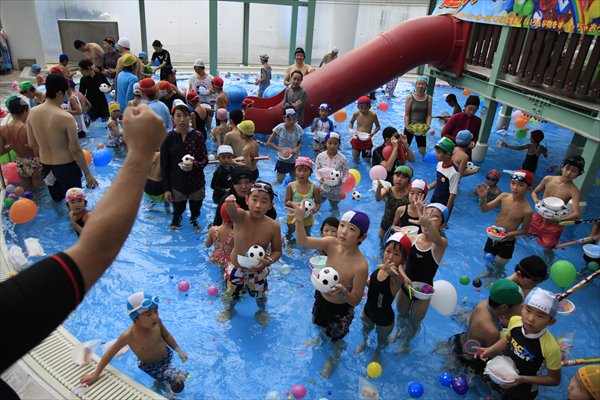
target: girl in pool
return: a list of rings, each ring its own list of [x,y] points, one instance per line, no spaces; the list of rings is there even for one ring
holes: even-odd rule
[[[69,211],[69,219],[78,237],[83,229],[84,226],[91,214],[86,208],[87,204],[85,193],[81,188],[73,187],[68,190],[65,197]]]
[[[409,188],[408,200],[408,204],[398,207],[396,210],[392,227],[395,228],[394,231],[398,231],[396,227],[419,226],[418,233],[421,233],[421,229],[419,225],[414,222],[414,221],[418,220],[418,216],[417,209],[415,204],[422,203],[425,199],[428,191],[427,182],[421,179],[416,179],[411,184]]]
[[[209,230],[205,243],[206,247],[208,248],[214,245],[214,248],[208,261],[223,268],[227,266],[230,261],[230,255],[233,248],[233,241],[234,235],[233,228],[233,224],[229,215],[227,212],[225,203],[223,203],[220,208],[220,213],[222,220],[222,224],[219,226],[212,226]]]
[[[375,194],[375,199],[378,202],[385,198],[385,208],[380,225],[379,234],[380,239],[383,239],[385,234],[393,223],[394,216],[397,208],[408,204],[408,197],[410,182],[413,176],[413,171],[411,167],[403,165],[401,165],[394,170],[393,181],[393,185],[390,189],[383,188],[381,180],[379,180]]]
[[[342,190],[342,185],[348,177],[349,173],[348,160],[342,153],[338,152],[340,145],[340,135],[336,132],[331,132],[326,135],[325,142],[327,150],[321,153],[316,157],[315,164],[315,169],[318,171],[323,168],[330,168],[339,172],[340,176],[338,185],[333,186],[325,185],[322,180],[321,192],[322,198],[329,200],[332,213],[339,214],[338,205],[341,200]]]
[[[404,133],[406,135],[408,144],[410,146],[415,135],[419,153],[424,157],[426,149],[426,136],[419,132],[415,132],[410,128],[410,124],[423,123],[431,127],[432,111],[432,97],[425,92],[428,84],[426,76],[419,76],[415,83],[415,91],[406,98],[405,114],[404,119],[405,126]]]
[[[334,217],[327,217],[323,222],[320,229],[321,237],[337,237],[337,232],[339,225],[339,220]],[[323,250],[318,250],[318,254],[326,256],[328,254]]]
[[[362,352],[366,348],[369,333],[376,327],[378,342],[373,361],[379,361],[380,351],[388,344],[388,338],[393,329],[394,321],[394,312],[392,308],[393,300],[402,286],[409,281],[404,270],[403,265],[411,249],[412,244],[410,238],[404,234],[399,232],[393,234],[387,239],[383,257],[384,261],[371,275],[367,284],[369,288],[367,300],[361,316],[363,324],[363,343],[355,350],[355,354]]]
[[[308,216],[304,218],[304,228],[307,236],[311,236],[311,231],[314,220],[314,214],[319,211],[322,199],[320,193],[319,186],[310,182],[309,178],[312,173],[313,168],[313,164],[311,159],[307,157],[297,157],[295,164],[295,173],[297,180],[288,184],[286,188],[285,203],[292,202],[299,204],[304,200],[311,201],[314,207]],[[287,215],[287,221],[288,230],[286,237],[289,241],[295,230],[295,220],[293,215]]]
[[[304,76],[300,70],[296,70],[291,73],[290,80],[290,85],[285,90],[283,101],[283,109],[294,108],[298,115],[298,124],[302,126],[304,118],[304,112],[306,101],[306,91],[300,86]]]
[[[118,147],[123,145],[123,133],[121,123],[119,122],[120,112],[120,104],[117,102],[111,102],[108,107],[109,109],[110,118],[108,123],[106,127],[107,132],[106,143],[106,147]]]
[[[408,351],[409,342],[417,332],[430,304],[430,300],[418,300],[411,293],[412,282],[421,282],[432,285],[434,277],[448,245],[448,240],[439,233],[444,226],[449,214],[447,207],[439,203],[432,203],[426,206],[423,202],[414,201],[414,205],[417,211],[418,218],[416,222],[421,226],[422,231],[413,242],[405,267],[406,276],[404,285],[398,294],[396,305],[398,313],[398,327],[395,335],[390,338],[390,342],[394,341],[402,329],[403,342],[398,353],[404,353]]]

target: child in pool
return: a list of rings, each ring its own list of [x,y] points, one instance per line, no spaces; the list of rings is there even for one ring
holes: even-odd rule
[[[530,172],[535,173],[537,168],[540,155],[543,155],[546,159],[548,156],[548,152],[546,147],[541,144],[544,138],[544,133],[540,130],[535,130],[531,132],[529,144],[518,146],[512,146],[503,141],[500,142],[503,147],[513,150],[527,150],[526,156],[521,168]]]
[[[307,157],[297,157],[295,164],[295,173],[297,180],[289,183],[286,188],[285,203],[292,202],[297,205],[306,200],[310,201],[315,206],[308,216],[304,216],[303,220],[304,228],[307,236],[311,236],[311,231],[314,220],[314,215],[319,211],[322,200],[320,193],[319,186],[310,182],[309,178],[313,170],[313,164],[311,159]],[[287,225],[288,229],[286,237],[289,241],[295,230],[295,221],[293,215],[287,215]]]
[[[154,155],[149,174],[148,174],[144,189],[145,194],[152,200],[149,210],[152,210],[154,206],[159,202],[163,202],[166,214],[170,214],[170,202],[166,199],[164,194],[165,192],[161,177],[160,160],[160,151],[154,152]]]
[[[368,163],[371,157],[371,149],[374,147],[371,139],[380,129],[380,124],[376,113],[370,110],[371,106],[371,99],[367,96],[361,96],[358,100],[358,111],[354,112],[349,124],[350,130],[353,130],[354,122],[357,121],[356,132],[365,132],[369,134],[368,139],[363,141],[356,137],[351,140],[352,152],[355,163],[359,163],[359,156],[362,156]]]
[[[492,253],[495,257],[493,265],[503,272],[503,267],[512,257],[514,250],[517,236],[524,235],[528,232],[531,221],[533,211],[525,196],[531,191],[534,178],[530,171],[518,170],[512,175],[510,187],[511,193],[503,193],[488,204],[486,197],[488,188],[484,183],[477,186],[477,191],[479,198],[480,208],[484,213],[500,205],[501,208],[494,225],[505,229],[506,235],[502,240],[496,241],[488,238],[484,248],[484,253]]]
[[[257,78],[257,82],[259,86],[258,91],[257,97],[262,98],[265,90],[270,85],[272,70],[271,66],[268,63],[270,57],[266,54],[260,54],[259,57],[262,65],[260,73],[260,78]]]
[[[393,234],[387,239],[383,257],[384,261],[371,275],[367,284],[369,288],[366,303],[361,316],[363,327],[363,343],[355,350],[355,354],[362,352],[366,347],[369,334],[376,326],[378,344],[372,361],[379,361],[380,351],[388,344],[388,338],[393,329],[394,323],[394,312],[392,308],[393,299],[404,284],[406,275],[403,266],[407,256],[410,252],[412,244],[410,238],[404,234],[399,232]]]
[[[334,217],[327,217],[323,222],[320,229],[321,237],[337,237],[337,232],[339,224],[339,220]],[[321,255],[327,255],[324,250],[320,250],[317,252]]]
[[[302,145],[302,139],[303,131],[298,123],[298,115],[295,109],[291,108],[286,108],[283,114],[283,122],[279,124],[274,128],[272,133],[267,142],[267,146],[271,147],[278,151],[278,157],[275,168],[277,172],[277,183],[281,183],[284,179],[285,175],[289,173],[292,180],[295,180],[295,162]],[[282,152],[284,148],[291,149],[291,153],[288,158]],[[277,146],[274,142],[277,137]]]
[[[90,385],[97,381],[105,367],[122,348],[128,345],[138,358],[138,367],[152,377],[159,384],[168,383],[172,392],[179,393],[184,389],[184,382],[186,378],[186,374],[172,366],[173,349],[184,363],[188,358],[187,354],[180,349],[174,338],[163,324],[158,315],[158,307],[159,297],[151,295],[145,292],[136,292],[127,299],[127,308],[129,316],[134,322],[126,331],[122,333],[109,350],[104,353],[95,370],[92,374],[84,375],[79,382],[84,385]]]
[[[520,315],[511,317],[508,326],[508,334],[489,347],[481,349],[480,358],[485,361],[500,353],[512,359],[519,374],[514,382],[500,385],[491,383],[493,389],[500,393],[502,399],[517,399],[529,400],[537,398],[539,386],[559,386],[561,379],[561,353],[558,343],[547,328],[556,322],[555,318],[559,302],[554,294],[546,290],[536,287],[528,294],[523,303]],[[547,370],[547,375],[540,375],[543,368]]]
[[[448,240],[440,234],[448,218],[448,208],[441,203],[432,203],[426,206],[423,202],[415,202],[414,205],[417,211],[418,218],[416,222],[421,226],[422,231],[413,242],[405,267],[406,278],[404,287],[398,293],[396,305],[398,313],[397,332],[390,338],[390,342],[394,342],[401,329],[403,342],[400,347],[399,353],[405,353],[408,349],[410,341],[417,333],[429,307],[430,301],[417,299],[406,288],[416,281],[432,285],[436,272],[448,246]]]
[[[420,179],[416,179],[410,184],[408,196],[408,204],[397,208],[393,219],[392,227],[418,226],[419,228],[418,233],[421,233],[421,229],[419,225],[414,222],[414,221],[418,220],[418,216],[416,204],[423,203],[427,195],[428,190],[426,181]]]
[[[36,86],[46,85],[45,84],[47,74],[42,72],[41,70],[41,66],[39,64],[35,64],[31,67],[31,71],[33,75],[36,79]]]
[[[123,145],[123,135],[122,128],[121,124],[119,120],[120,116],[120,104],[117,102],[111,102],[108,107],[109,109],[110,119],[106,127],[107,131],[106,144],[107,147],[118,147]]]
[[[472,133],[468,130],[463,130],[458,132],[456,138],[456,146],[453,152],[452,156],[452,160],[458,171],[461,177],[464,177],[472,175],[478,172],[479,168],[474,168],[470,171],[466,171],[469,160],[469,155],[467,151],[472,141],[473,137]]]
[[[231,146],[225,145],[220,145],[217,150],[217,159],[219,164],[214,170],[210,185],[213,190],[213,194],[212,198],[215,205],[219,205],[221,198],[231,189],[232,184],[230,175],[234,168],[233,161],[233,150]]]
[[[558,224],[562,221],[569,221],[576,220],[580,217],[579,190],[572,181],[584,172],[585,160],[579,156],[570,156],[563,161],[561,172],[561,176],[545,176],[532,193],[532,199],[537,206],[541,201],[539,196],[542,191],[544,192],[542,200],[548,197],[558,197],[566,204],[572,201],[572,211],[568,214],[562,217],[543,218],[540,214],[535,214],[532,219],[529,234],[537,236],[537,242],[548,251],[556,246],[559,240],[564,227]]]
[[[227,123],[228,117],[227,110],[224,108],[219,108],[216,113],[216,126],[212,129],[211,133],[213,141],[219,146],[223,143],[224,137],[227,132],[229,132],[229,128]]]
[[[142,101],[142,95],[140,87],[139,82],[136,82],[133,87],[133,93],[135,97],[126,104],[129,106],[138,106]]]
[[[269,322],[269,316],[266,310],[266,293],[268,289],[267,277],[269,273],[269,267],[281,257],[281,238],[280,227],[278,222],[265,215],[274,205],[273,201],[275,194],[270,183],[257,181],[253,184],[246,199],[248,207],[248,211],[236,207],[236,199],[235,195],[229,195],[225,201],[227,211],[233,223],[234,231],[234,246],[231,252],[230,261],[226,269],[227,291],[232,299],[223,302],[225,307],[218,318],[221,323],[230,319],[236,302],[242,293],[246,291],[254,298],[259,309],[254,316],[264,328]],[[254,245],[258,245],[265,249],[271,248],[270,254],[258,259],[259,264],[251,268],[242,267],[238,262],[238,255],[245,256],[248,249]]]
[[[69,217],[72,227],[74,228],[78,238],[84,226],[91,214],[86,208],[87,204],[85,193],[81,188],[75,187],[68,189],[65,197],[69,210]]]
[[[350,325],[354,317],[354,308],[361,302],[368,276],[368,262],[358,247],[366,238],[370,223],[369,218],[365,213],[358,211],[348,211],[342,216],[338,229],[336,238],[330,237],[316,238],[308,237],[304,231],[302,219],[304,215],[303,204],[297,205],[289,201],[285,206],[289,212],[293,212],[296,219],[296,232],[297,242],[300,246],[324,251],[328,255],[326,266],[336,269],[339,275],[340,280],[333,290],[327,293],[315,292],[315,300],[312,311],[313,317],[313,323],[322,328],[321,332],[333,341],[334,354],[326,360],[323,368],[319,373],[326,378],[330,377],[338,363],[342,352],[346,345],[343,339],[349,331]],[[307,344],[314,344],[321,339],[317,338]]]
[[[600,365],[587,365],[580,368],[579,369],[576,374],[571,380],[568,387],[568,400],[600,400]]]
[[[223,87],[224,83],[223,79],[217,76],[212,79],[211,82],[212,86],[211,91],[212,94],[216,94],[215,105],[217,110],[221,108],[226,110],[230,105],[229,97],[225,91],[223,91]]]
[[[338,213],[338,205],[341,200],[343,182],[348,178],[349,172],[348,162],[346,158],[342,153],[338,152],[340,145],[340,135],[335,132],[331,132],[326,135],[325,141],[327,150],[321,153],[316,157],[315,164],[315,170],[318,171],[323,168],[330,168],[339,172],[340,174],[339,182],[337,185],[333,186],[326,185],[322,179],[321,181],[321,194],[323,198],[329,200],[332,212],[334,213]]]
[[[256,159],[259,155],[259,150],[257,142],[254,138],[255,126],[254,122],[250,120],[246,120],[239,123],[236,128],[239,132],[239,134],[243,141],[242,156],[243,161],[238,163],[248,168],[251,172],[251,180],[254,181],[258,179],[260,173],[258,167]]]
[[[219,226],[212,226],[209,231],[204,245],[208,248],[214,245],[214,248],[210,256],[209,261],[210,262],[224,268],[231,262],[230,256],[233,249],[233,243],[234,237],[233,228],[233,224],[226,209],[226,204],[222,203],[220,210],[220,214],[222,219],[222,224]]]
[[[325,143],[324,139],[318,137],[318,132],[324,132],[328,133],[333,131],[334,126],[333,122],[329,117],[331,111],[331,107],[326,103],[322,103],[319,107],[319,117],[315,118],[311,127],[311,131],[315,134],[313,142],[313,150],[318,154],[325,150]]]
[[[495,169],[492,169],[487,172],[486,177],[486,181],[482,184],[485,184],[488,188],[486,199],[488,203],[498,197],[502,192],[498,186],[498,183],[501,175],[499,170]],[[477,190],[475,190],[473,194],[477,195]]]
[[[401,165],[394,170],[393,181],[393,186],[388,189],[384,189],[380,179],[375,192],[375,199],[378,202],[385,198],[385,209],[380,224],[379,235],[380,239],[383,239],[385,234],[393,223],[394,216],[397,208],[408,204],[408,195],[410,183],[413,176],[413,171],[411,167],[405,165]]]
[[[444,205],[449,209],[449,213],[451,213],[458,190],[460,175],[457,168],[452,160],[452,155],[456,144],[446,136],[439,140],[435,146],[436,158],[439,161],[436,168],[436,180],[429,185],[429,190],[436,188],[430,200],[433,203],[440,203]]]
[[[294,70],[290,76],[290,85],[285,89],[283,101],[283,107],[284,111],[289,108],[292,108],[296,110],[298,117],[298,124],[302,125],[304,121],[304,111],[306,104],[306,90],[300,86],[303,79],[303,73],[299,70]]]

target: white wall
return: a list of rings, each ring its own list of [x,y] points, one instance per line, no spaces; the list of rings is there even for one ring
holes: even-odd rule
[[[18,69],[18,59],[34,59],[37,63],[44,64],[44,54],[35,5],[35,2],[31,0],[2,0],[0,3],[0,16],[3,28],[7,35],[13,64],[13,68]]]

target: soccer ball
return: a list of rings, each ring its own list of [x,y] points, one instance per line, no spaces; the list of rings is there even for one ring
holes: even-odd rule
[[[472,162],[468,161],[470,162],[467,162],[467,165],[465,171],[471,172],[472,171],[477,169],[477,165],[476,167]]]
[[[259,245],[254,245],[249,248],[245,256],[254,260],[257,260],[265,257],[266,253],[264,249],[264,248]]]
[[[339,180],[340,178],[340,172],[336,170],[332,170],[329,175],[331,180]]]
[[[329,291],[333,290],[335,286],[339,283],[339,276],[336,270],[330,267],[326,267],[322,270],[318,272],[317,278],[321,285]]]
[[[186,155],[182,157],[182,161],[184,165],[191,165],[195,159],[194,157],[188,154],[186,154]]]
[[[99,90],[104,93],[108,93],[111,89],[110,86],[104,83],[103,83],[99,86]]]
[[[351,196],[353,200],[357,201],[361,199],[361,193],[355,190],[353,191]]]
[[[306,200],[303,202],[305,214],[305,218],[307,218],[309,217],[311,212],[315,207],[314,203],[313,202],[309,200]]]
[[[114,90],[113,89],[110,93],[110,95],[112,98],[116,98],[116,91]]]

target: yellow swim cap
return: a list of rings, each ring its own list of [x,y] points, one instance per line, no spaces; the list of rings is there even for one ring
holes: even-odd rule
[[[123,65],[127,67],[134,65],[137,61],[137,57],[134,55],[130,53],[127,54],[121,57],[122,59]]]
[[[116,110],[119,110],[120,112],[120,104],[117,102],[111,102],[109,105],[109,113],[111,113]]]
[[[589,365],[582,367],[578,370],[577,375],[581,381],[583,385],[587,391],[594,400],[600,400],[600,365]]]
[[[238,124],[237,127],[241,133],[247,136],[253,136],[255,131],[255,125],[253,121],[249,120],[245,120]]]

